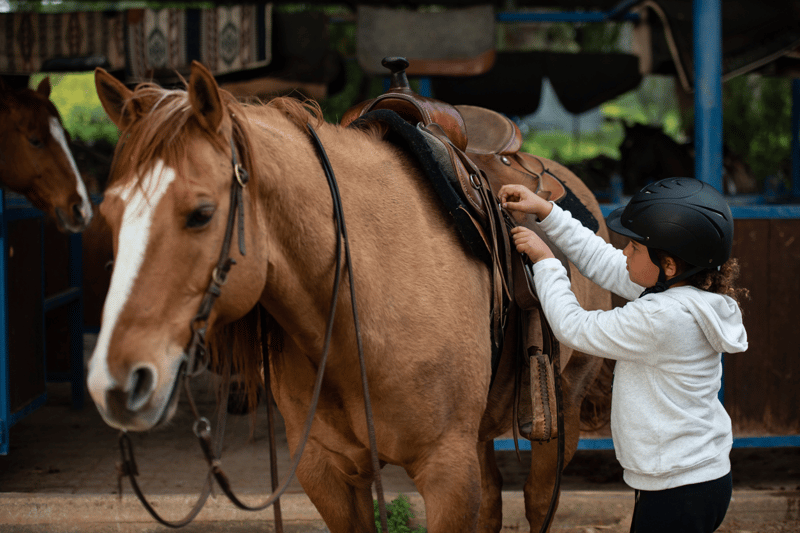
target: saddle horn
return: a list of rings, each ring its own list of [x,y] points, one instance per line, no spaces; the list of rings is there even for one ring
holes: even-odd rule
[[[390,89],[407,89],[411,90],[410,85],[405,70],[409,67],[410,63],[404,57],[386,57],[381,62],[382,66],[390,70],[391,72],[390,85]]]

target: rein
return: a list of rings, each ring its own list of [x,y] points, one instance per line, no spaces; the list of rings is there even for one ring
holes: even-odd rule
[[[233,492],[230,482],[221,467],[221,453],[226,417],[226,408],[220,401],[217,417],[218,422],[215,440],[211,435],[211,424],[208,419],[200,415],[191,393],[190,380],[202,372],[211,361],[206,339],[209,317],[214,304],[220,295],[231,267],[236,263],[230,255],[234,226],[238,222],[238,244],[241,255],[245,256],[243,191],[249,180],[249,175],[238,161],[236,146],[231,138],[233,176],[230,195],[230,205],[222,248],[210,282],[197,313],[190,323],[192,335],[186,350],[189,361],[183,365],[181,372],[190,406],[195,417],[193,429],[209,467],[208,477],[195,504],[184,518],[176,521],[166,520],[156,512],[143,493],[136,480],[138,473],[131,439],[125,430],[121,431],[119,438],[122,461],[117,465],[120,498],[122,494],[121,478],[125,476],[129,478],[135,494],[152,517],[164,526],[178,528],[185,526],[193,521],[205,505],[214,479],[234,505],[243,510],[258,512],[274,504],[276,533],[283,533],[279,498],[287,490],[289,483],[294,476],[309,436],[320,394],[332,336],[335,313],[341,281],[343,247],[347,262],[355,330],[357,340],[371,455],[383,533],[388,533],[388,522],[380,472],[375,433],[356,303],[353,271],[341,200],[334,173],[323,146],[312,126],[307,124],[308,130],[323,167],[333,199],[334,215],[337,231],[335,278],[323,350],[314,387],[311,403],[300,442],[288,474],[280,486],[276,487],[277,476],[271,395],[264,311],[261,309],[262,349],[270,441],[270,456],[273,492],[261,504],[250,506],[242,502]],[[230,378],[230,365],[225,370],[223,385],[227,388]]]

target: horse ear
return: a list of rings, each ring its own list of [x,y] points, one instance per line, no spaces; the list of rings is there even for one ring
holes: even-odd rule
[[[95,71],[95,81],[97,93],[103,107],[106,113],[115,125],[122,131],[132,122],[135,117],[131,116],[131,109],[125,105],[132,95],[132,91],[129,89],[120,81],[103,69],[98,67]]]
[[[223,104],[219,93],[219,89],[215,79],[209,70],[199,62],[193,61],[191,67],[191,74],[189,88],[189,97],[194,112],[197,119],[212,132],[218,131],[224,115]]]
[[[51,85],[49,77],[44,77],[46,78],[42,79],[37,88],[37,93],[38,93],[46,98],[49,98],[51,93]]]

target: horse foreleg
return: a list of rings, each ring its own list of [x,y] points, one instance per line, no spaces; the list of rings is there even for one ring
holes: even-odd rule
[[[575,351],[570,358],[569,363],[563,373],[562,385],[564,402],[564,421],[565,435],[564,468],[568,464],[577,449],[580,433],[580,407],[588,387],[598,374],[602,363],[601,359],[583,354]],[[531,468],[524,487],[526,514],[532,532],[539,532],[546,517],[552,496],[552,489],[556,481],[556,471],[558,447],[557,439],[546,443],[531,442]],[[558,504],[560,493],[556,497],[556,509]]]
[[[356,474],[352,476],[347,475],[334,465],[329,453],[311,440],[306,445],[296,475],[305,492],[320,514],[331,533],[371,533],[375,531],[372,491],[368,480]]]
[[[478,454],[481,471],[481,502],[478,526],[478,531],[482,533],[499,533],[502,528],[502,488],[503,480],[496,462],[494,447],[494,441],[478,442]]]
[[[470,442],[463,439],[456,442],[442,438],[438,447],[425,455],[425,460],[408,471],[425,503],[428,533],[447,533],[458,532],[471,533],[476,531],[481,501],[481,484],[480,479],[481,469],[479,464],[475,441]]]

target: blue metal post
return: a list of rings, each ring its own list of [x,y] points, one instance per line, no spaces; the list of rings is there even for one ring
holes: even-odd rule
[[[693,0],[693,39],[695,90],[695,177],[713,186],[719,191],[723,192],[722,174],[722,55],[721,0]]]
[[[791,172],[792,186],[792,195],[794,199],[800,198],[800,79],[792,79],[792,107],[791,120],[792,144],[791,148],[792,166]]]

